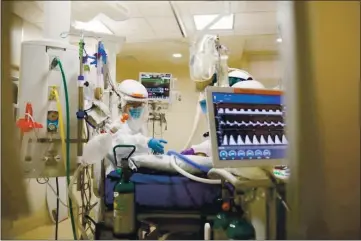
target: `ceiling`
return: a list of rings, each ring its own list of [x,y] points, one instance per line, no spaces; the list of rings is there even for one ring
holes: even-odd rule
[[[207,31],[220,35],[221,42],[225,44],[230,50],[230,56],[235,59],[240,58],[244,51],[277,51],[277,23],[276,19],[277,1],[112,1],[86,1],[72,1],[72,20],[84,19],[85,16],[79,15],[83,12],[94,12],[94,16],[116,35],[125,36],[127,40],[121,54],[123,58],[132,58],[153,61],[159,59],[178,62],[187,61],[189,49],[188,45],[189,39],[194,39],[197,33],[192,15],[213,14],[219,14],[227,10],[234,15],[234,26],[232,30]],[[15,1],[14,13],[26,20],[42,28],[44,19],[43,13],[44,1]],[[109,17],[112,13],[106,11],[115,9],[122,10],[121,14],[127,14],[125,21],[115,21]],[[186,58],[178,59],[172,59],[172,53],[181,53]],[[88,6],[88,11],[79,12],[80,7]],[[118,4],[112,6],[108,4]]]

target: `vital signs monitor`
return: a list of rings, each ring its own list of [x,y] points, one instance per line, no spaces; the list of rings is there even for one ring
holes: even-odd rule
[[[285,126],[284,117],[285,107],[282,103],[283,92],[275,90],[243,89],[223,87],[210,87],[206,88],[208,116],[212,149],[213,164],[215,168],[238,167],[252,167],[282,165],[286,154],[287,142],[287,138],[284,131]]]
[[[139,76],[140,80],[140,82],[144,85],[147,90],[148,94],[148,98],[151,100],[164,101],[169,101],[170,99],[170,91],[172,75],[168,73],[149,73],[141,72]]]

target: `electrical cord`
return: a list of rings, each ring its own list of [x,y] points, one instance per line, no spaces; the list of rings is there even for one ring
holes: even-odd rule
[[[89,169],[91,167],[90,165],[86,167],[84,171],[85,176],[83,176],[83,180],[86,175],[87,180],[88,181],[83,183],[84,187],[82,188],[83,192],[82,199],[83,208],[84,212],[83,223],[85,230],[86,231],[90,229],[93,235],[94,233],[94,231],[92,227],[91,228],[91,224],[90,220],[85,217],[85,215],[89,215],[89,214],[92,209],[96,204],[91,205],[91,200],[92,194],[91,196],[92,187],[91,178],[90,174]],[[85,200],[83,198],[84,196]],[[88,226],[88,228],[85,227]]]
[[[69,198],[70,200],[74,200],[74,205],[75,213],[78,214],[79,212],[79,206],[76,200],[76,198],[73,192],[73,186],[75,181],[78,177],[78,176],[83,170],[85,166],[84,164],[80,164],[76,170],[68,186],[68,192]],[[81,237],[84,239],[88,239],[87,235],[85,230],[80,222],[79,218],[78,215],[76,215],[78,218],[76,219],[77,223],[76,222],[77,226],[81,233]],[[74,221],[75,222],[75,218]],[[75,225],[75,223],[73,224]]]
[[[90,221],[92,221],[90,222],[94,224],[95,227],[96,223],[94,220],[95,219],[93,219],[88,215],[83,216],[86,218]]]
[[[56,205],[56,219],[55,234],[55,240],[58,240],[58,232],[59,216],[59,200],[61,199],[57,198]],[[56,191],[58,197],[59,194],[59,186],[58,177],[56,177]]]
[[[41,178],[36,178],[36,180],[38,184],[47,184],[49,180],[49,178],[45,177],[47,178],[42,178],[46,181],[42,182],[39,180]]]
[[[50,188],[52,191],[56,196],[60,203],[67,208],[69,208],[67,204],[61,199],[59,195],[57,195],[57,193],[55,189],[49,182],[49,178],[45,177],[47,178],[43,178],[44,180],[44,182],[40,181],[40,178],[36,178],[37,183],[42,185],[43,184],[47,184]],[[97,203],[97,202],[95,203],[90,205],[91,207],[91,208],[95,206]],[[30,179],[29,178],[28,183],[30,183]],[[76,184],[75,182],[74,184]]]
[[[47,184],[50,188],[52,191],[56,196],[60,203],[67,208],[68,208],[68,205],[63,201],[62,201],[60,197],[57,193],[53,186],[49,183],[49,178],[42,178],[46,181],[42,182],[40,182],[39,179],[41,178],[36,178],[37,183],[40,184]]]
[[[67,208],[69,208],[67,204],[63,201],[61,199],[58,194],[56,196],[60,203]],[[50,188],[53,192],[55,195],[56,193],[53,186],[49,183],[46,183]]]

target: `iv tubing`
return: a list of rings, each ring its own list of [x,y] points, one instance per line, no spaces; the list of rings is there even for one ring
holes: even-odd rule
[[[167,155],[171,155],[175,156],[179,159],[183,161],[189,165],[195,168],[200,170],[205,173],[208,173],[211,168],[204,166],[203,166],[199,164],[194,162],[185,156],[178,153],[174,151],[169,151],[168,150]]]
[[[27,113],[24,114],[29,117],[33,124],[34,123],[35,123],[34,119],[31,114]]]
[[[56,59],[58,64],[61,72],[63,85],[64,86],[66,109],[66,170],[67,184],[69,187],[70,181],[70,130],[70,117],[69,98],[67,84],[65,75],[61,61],[57,58]],[[77,240],[77,236],[74,217],[73,212],[72,205],[72,201],[70,197],[69,198],[69,209],[71,221],[71,223],[73,235],[74,240]]]
[[[26,157],[26,155],[28,152],[29,140],[31,140],[31,137],[29,137],[29,134],[25,135],[22,132],[21,145],[21,151],[20,156],[22,160]],[[27,113],[24,114],[29,117],[30,120],[34,125],[35,121],[31,114]],[[37,138],[35,130],[33,130]]]
[[[173,156],[170,161],[171,166],[179,173],[188,178],[194,181],[203,183],[207,184],[211,184],[218,185],[222,183],[221,180],[216,180],[201,178],[193,175],[185,171],[176,164],[176,156]]]
[[[201,101],[202,93],[200,93],[198,102],[197,103],[196,112],[196,116],[194,121],[192,130],[190,136],[187,141],[186,144],[183,149],[185,149],[189,148],[190,145],[197,130],[197,128],[199,124],[201,113],[201,108],[199,104],[200,99]]]

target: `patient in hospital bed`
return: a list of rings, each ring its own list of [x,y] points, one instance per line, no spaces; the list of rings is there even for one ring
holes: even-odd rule
[[[161,172],[165,172],[171,174],[177,174],[177,171],[171,166],[171,160],[174,156],[164,155],[150,155],[145,153],[132,156],[130,159],[130,166],[135,170],[143,170],[145,169],[154,171],[154,173]],[[209,134],[204,134],[205,140],[199,144],[193,145],[189,148],[180,152],[183,155],[195,163],[202,166],[210,168],[213,168],[211,143],[209,138]],[[235,175],[249,179],[254,179],[265,178],[264,173],[257,168],[243,168],[241,169],[229,168],[228,171]],[[240,81],[235,83],[232,87],[237,88],[244,88],[261,89],[266,88],[261,83],[251,78],[246,81]],[[176,162],[179,167],[188,173],[196,175],[202,174],[202,171],[178,159],[177,157]],[[203,114],[207,114],[207,108],[205,100],[201,100],[199,103],[202,110]],[[113,158],[108,155],[109,159],[114,162],[114,156]]]

